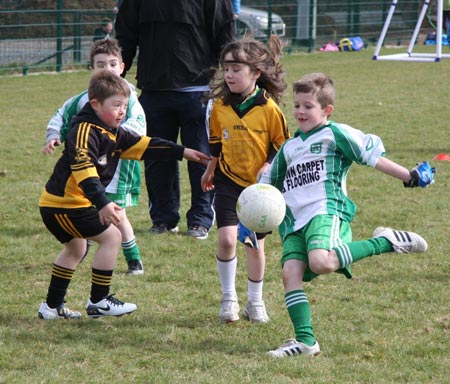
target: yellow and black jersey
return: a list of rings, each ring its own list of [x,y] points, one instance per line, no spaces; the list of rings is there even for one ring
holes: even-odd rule
[[[263,88],[254,98],[252,103],[243,109],[235,105],[224,105],[221,99],[214,103],[210,118],[210,143],[211,155],[218,158],[217,169],[236,184],[246,187],[257,182],[256,175],[265,162],[271,162],[285,140],[289,138],[289,133],[285,117],[276,103]]]
[[[180,161],[183,157],[184,147],[163,139],[141,136],[123,129],[111,129],[99,120],[91,106],[88,102],[79,113],[73,118],[73,126],[66,139],[64,151],[55,166],[53,173],[47,183],[39,201],[39,207],[66,208],[81,208],[95,205],[98,210],[110,202],[105,193],[105,188],[112,179],[120,159],[138,160],[143,159],[176,159]]]

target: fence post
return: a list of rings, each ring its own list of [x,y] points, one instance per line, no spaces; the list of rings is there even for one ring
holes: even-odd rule
[[[80,63],[81,61],[81,12],[77,11],[74,13],[73,20],[73,30],[74,34],[73,39],[73,43],[74,49],[73,54],[74,62],[76,63]]]
[[[314,50],[316,35],[316,18],[317,12],[316,1],[318,0],[311,0],[309,6],[310,4],[309,13],[309,34],[308,32],[309,37],[308,52],[312,52]]]
[[[354,1],[353,18],[353,34],[356,35],[360,35],[360,11],[361,13],[360,6],[360,0],[356,0]]]
[[[273,1],[272,0],[268,0],[268,35],[268,39],[270,39],[270,36],[272,32],[272,5]]]
[[[63,0],[58,0],[57,3],[57,34],[56,47],[57,51],[56,62],[56,70],[57,72],[61,72],[62,68],[62,57],[63,53],[62,46],[63,24],[62,9],[63,11]]]

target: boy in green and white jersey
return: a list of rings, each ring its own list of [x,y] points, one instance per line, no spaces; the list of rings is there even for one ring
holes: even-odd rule
[[[121,159],[114,175],[106,190],[109,199],[122,208],[137,206],[140,192],[141,178],[141,166],[139,161]],[[68,99],[49,121],[46,133],[46,144],[43,149],[43,154],[50,154],[64,141],[71,127],[72,119],[84,106],[88,101],[87,89],[79,94]],[[93,75],[106,69],[119,76],[124,70],[120,47],[115,39],[111,38],[95,41],[92,46],[90,56],[90,61]],[[128,265],[128,274],[138,275],[143,274],[143,266],[139,249],[132,226],[127,217],[125,209],[122,209],[119,229],[122,235],[122,249]],[[135,133],[140,136],[146,135],[146,123],[145,114],[139,102],[133,85],[128,82],[131,92],[126,117],[121,125],[125,130]]]
[[[434,181],[434,171],[428,163],[422,163],[410,171],[385,157],[385,150],[381,139],[377,136],[364,133],[347,125],[328,120],[334,110],[335,92],[332,80],[322,73],[312,73],[294,83],[294,115],[299,127],[293,138],[286,141],[275,157],[269,170],[261,177],[260,182],[272,184],[282,191],[287,207],[286,216],[279,229],[283,244],[281,261],[286,305],[295,333],[295,338],[289,340],[280,347],[267,353],[272,357],[281,357],[300,355],[319,355],[320,348],[313,331],[309,301],[303,287],[303,282],[311,280],[321,274],[340,272],[351,278],[349,265],[366,257],[391,252],[403,253],[416,252],[425,252],[428,246],[426,241],[416,233],[377,227],[369,240],[353,241],[350,224],[356,212],[356,205],[347,197],[346,180],[348,171],[353,162],[372,167],[402,181],[406,187],[427,186]]]

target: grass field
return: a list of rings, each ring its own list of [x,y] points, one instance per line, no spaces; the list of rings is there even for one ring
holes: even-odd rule
[[[349,194],[359,209],[353,224],[354,239],[365,239],[378,224],[417,231],[429,241],[429,251],[422,255],[383,255],[363,260],[353,266],[354,279],[350,281],[337,274],[320,277],[305,287],[312,306],[313,324],[323,352],[319,357],[272,360],[264,353],[293,335],[284,302],[279,262],[281,244],[276,233],[267,239],[267,266],[264,297],[271,322],[257,327],[243,320],[231,326],[221,325],[218,320],[220,289],[215,263],[216,229],[212,230],[208,240],[200,241],[181,235],[150,236],[145,186],[139,207],[128,210],[143,255],[145,276],[127,277],[123,255],[119,256],[112,289],[120,298],[138,304],[138,311],[127,317],[46,322],[38,319],[37,310],[46,293],[52,264],[61,247],[46,230],[40,219],[37,202],[42,189],[52,170],[57,156],[42,156],[45,127],[50,117],[63,101],[86,87],[89,75],[88,71],[20,77],[0,77],[1,101],[0,211],[1,287],[0,304],[0,383],[311,383],[315,384],[344,383],[448,383],[450,375],[450,312],[449,287],[450,277],[448,200],[450,163],[432,161],[437,153],[449,152],[449,84],[450,62],[430,63],[379,62],[371,60],[373,50],[351,53],[319,53],[292,55],[283,58],[289,84],[307,72],[322,71],[334,78],[337,90],[335,120],[381,136],[389,157],[409,168],[419,161],[428,160],[438,168],[436,183],[427,189],[404,189],[401,183],[372,169],[355,165],[349,176]],[[83,312],[90,288],[90,262],[90,258],[77,269],[67,297],[69,307]],[[242,306],[246,299],[246,276],[243,249],[239,248],[237,287]],[[183,215],[188,206],[189,196],[185,162],[183,162]],[[292,133],[294,129],[290,91],[283,107]],[[187,231],[184,216],[179,229]]]

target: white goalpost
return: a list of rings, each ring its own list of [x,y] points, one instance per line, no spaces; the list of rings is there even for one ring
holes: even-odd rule
[[[423,5],[406,53],[393,54],[389,55],[379,56],[379,53],[382,46],[392,18],[399,0],[392,0],[392,2],[382,30],[374,53],[373,60],[409,61],[422,62],[438,62],[443,58],[450,58],[450,54],[442,54],[442,37],[443,19],[442,15],[443,11],[443,0],[437,0],[437,12],[436,17],[437,21],[436,42],[436,49],[435,53],[414,53],[413,50],[418,35],[428,8],[430,4],[433,0],[425,0]]]

